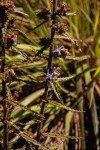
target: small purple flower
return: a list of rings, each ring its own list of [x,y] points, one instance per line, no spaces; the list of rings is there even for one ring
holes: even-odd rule
[[[53,67],[50,71],[48,68],[47,73],[43,74],[45,75],[45,79],[50,80],[50,82],[53,78],[57,78],[60,74],[60,67]]]
[[[51,81],[53,76],[52,72],[48,71],[50,70],[48,69],[46,74],[45,72],[45,78],[50,80]]]
[[[61,56],[61,51],[62,45],[61,47],[57,47],[53,52],[54,55],[55,53],[55,57],[56,55]]]
[[[56,58],[61,56],[65,58],[68,54],[69,57],[71,54],[68,50],[69,49],[64,48],[64,46],[59,46],[61,47],[57,47],[53,52],[54,57]]]

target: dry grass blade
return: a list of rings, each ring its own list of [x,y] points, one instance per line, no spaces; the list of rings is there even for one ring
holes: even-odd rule
[[[40,114],[39,114],[36,112],[30,109],[26,106],[21,105],[21,104],[14,100],[10,99],[10,101],[8,98],[7,102],[16,107],[18,107],[22,109],[23,110],[27,111],[32,114],[42,118],[44,118],[44,116]]]
[[[7,102],[16,107],[18,107],[23,110],[30,112],[30,113],[39,117],[44,118],[44,116],[40,114],[39,114],[36,112],[32,110],[26,106],[24,106],[18,102],[13,99],[15,98],[13,98],[11,93],[9,87],[7,87],[7,95],[8,97]]]
[[[80,140],[81,146],[83,149],[86,149],[86,144],[84,139],[85,139],[85,133],[84,120],[84,113],[80,113],[82,114],[79,114],[79,118],[80,132],[80,136],[84,137],[83,138],[83,139]],[[76,85],[77,91],[77,93],[78,95],[83,92],[83,88],[82,83],[83,83],[82,79],[79,79]],[[78,108],[78,110],[83,111],[84,105],[83,101],[84,101],[83,97],[82,95],[79,99],[80,103],[79,101]],[[78,69],[77,67],[77,72],[78,74],[82,72],[82,68],[80,66]]]
[[[64,103],[61,101],[63,101],[60,95],[60,94],[55,86],[55,83],[51,82],[49,82],[56,96],[61,103]]]
[[[48,102],[53,105],[62,109],[68,110],[69,111],[82,113],[83,111],[76,110],[66,106],[62,104],[52,100],[49,100]]]
[[[74,75],[72,75],[68,77],[57,78],[53,79],[56,81],[54,82],[58,82],[62,81],[62,82],[70,80],[74,78],[75,76],[76,78],[76,74]]]
[[[42,133],[43,136],[48,137],[59,138],[61,138],[68,139],[66,138],[71,139],[81,139],[82,137],[71,136],[67,136],[63,134],[60,134],[47,132],[46,133]]]
[[[27,141],[34,144],[35,145],[39,145],[37,146],[41,147],[42,150],[50,150],[44,146],[41,145],[43,144],[41,144],[37,141],[34,139],[32,139],[34,138],[29,135],[31,134],[26,133],[28,132],[22,131],[21,130],[18,126],[14,124],[10,121],[11,122],[7,122],[11,125],[19,132],[18,135],[25,139]]]
[[[67,56],[66,57],[67,60],[71,60],[80,61],[86,60],[90,58],[90,55],[86,55],[79,57]]]
[[[99,124],[97,112],[96,105],[95,96],[93,92],[93,90],[91,87],[89,90],[88,88],[87,95],[88,99],[90,104],[91,102],[91,106],[90,109],[92,118],[93,128],[96,140],[96,145],[98,150],[100,148],[99,145],[100,142],[99,137]],[[87,86],[91,81],[92,81],[90,72],[88,72],[90,71],[86,72],[84,76],[85,76],[85,81]],[[89,65],[85,64],[83,66],[84,69],[88,68],[88,66]]]

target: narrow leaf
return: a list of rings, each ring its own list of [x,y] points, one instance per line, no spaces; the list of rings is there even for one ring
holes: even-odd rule
[[[49,100],[49,103],[63,109],[75,112],[81,112],[83,111],[79,111],[66,106],[62,104],[52,100]]]

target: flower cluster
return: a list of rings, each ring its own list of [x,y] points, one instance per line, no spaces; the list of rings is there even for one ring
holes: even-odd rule
[[[17,42],[17,35],[16,35],[11,31],[14,27],[15,29],[15,23],[14,25],[15,19],[10,17],[10,13],[14,12],[14,7],[15,9],[14,3],[10,0],[5,0],[7,1],[0,2],[0,16],[1,28],[5,28],[5,38],[4,36],[5,44],[7,49],[11,48],[11,46],[15,45]],[[2,38],[2,30],[0,30],[1,40]]]
[[[72,54],[68,51],[69,50],[63,47],[65,46],[59,46],[61,47],[57,47],[57,48],[53,50],[53,54],[55,58],[60,57],[66,58],[64,57],[69,56]]]
[[[45,72],[45,79],[52,81],[53,78],[56,78],[60,76],[60,69],[61,71],[60,67],[54,67],[50,70],[48,69],[46,74]]]
[[[63,3],[58,7],[60,8],[55,9],[55,11],[53,13],[46,8],[42,9],[37,15],[39,19],[44,19],[42,20],[47,21],[52,20],[51,28],[52,28],[51,32],[55,31],[54,32],[54,34],[57,33],[61,35],[63,35],[63,34],[68,32],[68,28],[65,23],[57,22],[58,21],[54,18],[57,18],[68,15],[76,15],[76,13],[75,12],[71,12],[70,6],[68,4],[64,3]],[[70,52],[68,48],[67,49],[63,46],[60,46],[56,48],[53,50],[52,48],[50,55],[51,59],[49,60],[52,61],[52,57],[57,58],[57,57],[61,57],[66,58],[66,56],[71,56],[72,53]],[[59,71],[61,71],[56,67],[51,68],[53,69],[47,69],[47,72],[45,74],[45,79],[47,79],[51,81],[53,79],[51,78],[56,78],[60,75]],[[52,36],[50,40],[50,38],[41,38],[39,43],[42,47],[40,51],[39,51],[37,55],[38,55],[43,52],[43,51],[49,47],[52,47]],[[70,35],[66,36],[68,37],[70,41],[74,41],[74,43],[78,50],[79,46],[78,43],[72,39],[71,39]],[[52,67],[51,66],[51,63],[50,61],[50,65],[48,68]]]
[[[17,44],[17,35],[16,35],[12,32],[8,32],[7,37],[7,47],[8,49],[12,46]]]

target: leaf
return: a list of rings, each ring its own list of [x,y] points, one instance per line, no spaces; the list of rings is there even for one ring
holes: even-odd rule
[[[55,86],[53,82],[49,82],[55,94],[60,101],[62,101],[62,99],[60,95]]]
[[[71,42],[75,44],[76,42],[76,40],[71,37],[69,33],[63,33],[64,36],[68,38],[66,39],[69,39]]]
[[[79,7],[79,8],[86,18],[88,22],[90,22],[92,25],[93,23],[91,19],[85,11]]]
[[[73,117],[74,112],[70,111],[68,111],[65,116],[65,133],[66,137],[69,137],[70,139],[70,136],[71,124]],[[65,145],[66,143],[65,147],[66,145],[66,149],[68,149],[69,138],[68,140],[67,138]],[[72,137],[72,136],[71,135],[71,137]]]
[[[84,113],[80,113],[79,116],[79,122],[80,126],[79,124],[80,128],[80,136],[84,138],[82,140],[81,138],[81,144],[83,149],[86,149],[86,144],[84,139],[85,139],[85,133],[84,120]],[[82,78],[80,78],[77,82],[76,84],[77,94],[80,95],[80,93],[83,93],[83,88],[82,84],[83,84]],[[83,111],[84,107],[83,102],[84,100],[82,95],[80,98],[79,96],[78,110]],[[77,70],[77,74],[83,73],[82,72],[82,67],[78,67]]]
[[[44,89],[41,89],[29,95],[25,98],[23,100],[21,103],[21,105],[27,106],[36,99],[42,95],[43,95],[44,91]],[[17,108],[19,109],[15,109],[13,113],[14,114],[11,114],[12,117],[16,117],[14,116],[19,117],[22,113],[21,112],[21,108]],[[21,113],[20,115],[18,114]]]
[[[40,149],[46,150],[50,150],[44,146],[41,145],[43,144],[41,144],[37,141],[35,139],[34,140],[32,136],[29,135],[31,134],[27,134],[29,133],[23,130],[22,132],[19,126],[18,128],[18,126],[14,124],[10,121],[11,122],[7,122],[14,127],[16,129],[17,129],[19,133],[17,134],[26,140],[27,141],[34,144],[34,145],[38,145],[38,146],[42,148]]]
[[[25,53],[20,50],[21,49],[16,48],[16,46],[13,46],[12,49],[19,53],[21,56],[31,61],[30,57],[28,57]]]
[[[47,101],[51,104],[63,109],[75,112],[82,112],[84,111],[79,111],[66,106],[62,104],[52,100]]]
[[[61,138],[67,139],[65,138],[72,139],[79,139],[83,137],[70,136],[67,136],[63,134],[52,133],[48,132],[44,133],[43,131],[42,135],[46,137]]]
[[[77,94],[72,91],[72,92],[69,90],[65,88],[67,87],[64,88],[62,84],[61,86],[59,82],[56,82],[57,85],[59,89],[65,93],[69,96],[74,97],[72,98],[77,98],[78,97]]]
[[[39,114],[36,112],[32,110],[26,106],[25,106],[14,100],[13,96],[12,95],[8,86],[7,87],[7,102],[13,105],[13,106],[18,107],[22,110],[28,111],[29,112],[33,114],[34,115],[36,115],[40,117],[44,118],[44,116],[40,114]]]
[[[100,13],[98,9],[97,10],[95,13],[95,21],[93,25],[94,26],[93,30],[94,28],[94,35],[95,35],[98,29],[97,30],[100,19],[99,21],[99,14],[100,16],[99,12]]]
[[[7,102],[16,107],[20,107],[19,108],[25,111],[28,111],[29,113],[33,113],[32,114],[42,118],[44,118],[44,116],[40,114],[39,114],[36,112],[32,110],[26,106],[24,106],[15,100],[11,99],[7,99]]]
[[[52,80],[55,80],[55,82],[63,81],[61,82],[67,81],[74,78],[75,76],[76,78],[76,74],[74,75],[72,75],[68,77],[56,78]]]
[[[25,44],[18,44],[17,43],[16,48],[20,49],[24,50],[23,49],[35,51],[36,52],[35,50],[39,50],[40,48],[40,46],[36,46],[29,44],[31,45]]]
[[[86,55],[79,57],[68,56],[67,55],[65,59],[70,60],[82,61],[90,58],[90,55]]]
[[[99,149],[100,138],[99,140],[99,122],[97,112],[96,105],[95,96],[93,92],[93,88],[89,88],[91,89],[88,89],[87,94],[88,100],[91,105],[90,108],[92,120],[93,128],[96,139],[96,144]],[[87,71],[84,75],[86,85],[88,85],[92,80],[91,75],[89,71]],[[88,66],[89,65],[85,64],[83,66],[84,69],[88,68]]]

